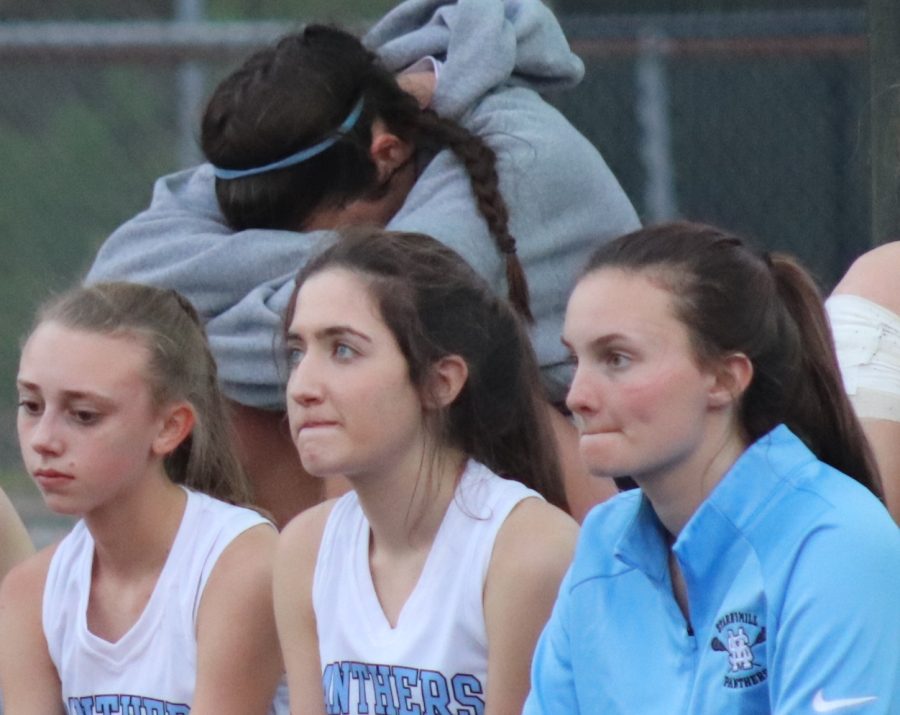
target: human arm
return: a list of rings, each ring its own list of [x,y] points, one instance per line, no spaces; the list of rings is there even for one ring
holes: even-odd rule
[[[3,490],[0,488],[0,582],[13,566],[34,553],[34,548],[27,531],[13,505]]]
[[[863,417],[859,420],[876,460],[881,480],[885,502],[896,523],[900,526],[900,422],[884,419]]]
[[[433,63],[428,62],[421,66],[417,62],[417,66],[397,75],[397,83],[403,90],[414,97],[422,109],[429,106],[433,97],[436,86],[437,79]]]
[[[577,524],[565,513],[537,499],[526,499],[516,506],[507,518],[498,534],[489,567],[484,596],[484,610],[488,644],[488,678],[485,715],[519,715],[530,687],[529,674],[535,643],[550,614],[563,575],[571,559],[578,530]]]
[[[272,701],[278,681],[283,672],[272,606],[272,569],[277,533],[270,525],[257,525],[238,535],[221,554],[205,586],[197,617],[197,672],[193,706],[190,711],[194,715],[265,715]]]
[[[809,535],[793,561],[789,581],[778,612],[777,629],[767,640],[771,711],[775,715],[822,712],[823,702],[856,699],[859,705],[851,711],[863,715],[885,715],[900,711],[900,620],[897,616],[897,605],[900,601],[900,534],[883,514],[856,514],[867,523],[821,529]]]
[[[500,192],[509,210],[511,234],[516,238],[516,252],[526,274],[535,322],[529,331],[546,383],[553,385],[551,400],[562,400],[571,372],[566,353],[559,339],[568,295],[587,259],[599,244],[638,227],[639,222],[629,200],[596,149],[560,113],[529,89],[506,86],[484,98],[463,120],[464,127],[487,143],[496,155]],[[450,150],[441,151],[424,167],[401,208],[388,224],[388,229],[428,233],[461,254],[502,297],[507,295],[505,259],[478,208],[466,168]]]
[[[125,280],[176,289],[192,301],[204,321],[226,396],[242,404],[269,409],[284,409],[283,383],[287,373],[281,358],[278,340],[283,312],[293,289],[293,278],[309,257],[333,240],[332,231],[299,232],[259,229],[234,232],[226,223],[217,205],[211,166],[206,165],[157,179],[150,207],[115,230],[100,249],[85,281]]]
[[[284,530],[279,538],[274,577],[274,601],[278,633],[287,673],[292,715],[325,715],[325,703],[322,687],[322,676],[315,614],[313,606],[313,577],[324,528],[334,502],[326,502],[297,516]]]
[[[48,548],[18,565],[11,570],[0,588],[0,687],[6,715],[47,715],[66,712],[62,699],[59,676],[50,656],[42,624],[43,592],[53,548]]]
[[[855,296],[871,302],[888,312],[883,319],[893,325],[877,325],[877,316],[871,316],[873,323],[868,326],[872,334],[876,336],[874,349],[882,352],[874,365],[870,354],[861,365],[853,365],[852,370],[864,370],[867,375],[866,382],[858,387],[864,390],[872,388],[871,380],[876,379],[883,387],[877,393],[857,398],[852,394],[857,388],[848,389],[879,468],[886,503],[896,522],[900,525],[900,420],[900,395],[895,394],[898,389],[897,346],[900,342],[900,294],[896,279],[900,263],[900,240],[877,247],[860,256],[851,266],[835,288],[833,295]],[[845,334],[835,326],[835,340],[839,358],[843,352],[853,353],[862,347],[852,332]]]

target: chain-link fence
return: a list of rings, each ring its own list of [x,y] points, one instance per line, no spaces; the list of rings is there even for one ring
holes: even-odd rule
[[[798,253],[828,286],[869,242],[867,67],[864,14],[856,11],[570,18],[565,24],[571,41],[588,65],[587,79],[579,92],[558,102],[565,112],[603,151],[646,221],[680,216],[710,221],[750,234],[768,246]]]
[[[678,216],[715,222],[754,236],[768,246],[798,253],[828,286],[869,243],[866,22],[863,11],[837,11],[563,17],[563,24],[577,52],[585,59],[588,75],[578,90],[552,99],[602,151],[646,221]],[[88,23],[0,23],[0,233],[0,300],[3,306],[0,375],[6,397],[0,403],[0,467],[14,468],[18,461],[11,418],[18,339],[27,329],[35,305],[50,291],[65,288],[85,270],[95,249],[114,227],[147,204],[153,179],[197,160],[195,137],[200,105],[209,88],[249,51],[291,28],[284,22],[208,23],[188,17],[181,22]]]

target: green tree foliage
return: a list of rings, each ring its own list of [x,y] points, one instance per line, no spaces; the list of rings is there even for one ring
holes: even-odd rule
[[[145,66],[128,60],[109,64],[46,61],[37,55],[33,61],[0,59],[0,137],[4,164],[0,177],[0,300],[4,306],[0,329],[0,421],[0,466],[17,463],[15,437],[11,427],[15,401],[14,385],[20,341],[29,328],[35,307],[51,293],[64,290],[81,278],[97,248],[114,228],[149,204],[153,179],[177,169],[176,66],[165,64]],[[370,21],[396,4],[390,0],[206,0],[200,4],[208,19],[226,21],[285,18],[287,28],[310,19],[358,24]],[[0,22],[81,22],[166,20],[175,16],[176,0],[0,0]],[[221,66],[207,67],[210,82],[236,63],[229,57]]]
[[[0,278],[0,302],[4,307],[0,338],[0,379],[4,385],[0,410],[12,410],[20,340],[29,328],[35,306],[50,294],[66,289],[82,275],[99,243],[118,224],[148,203],[153,178],[173,167],[171,87],[171,70],[97,67],[71,71],[55,66],[31,66],[0,72],[0,94],[6,98],[0,111],[0,146],[4,147],[4,171],[0,173]],[[0,463],[8,464],[14,454],[11,434],[0,437]]]

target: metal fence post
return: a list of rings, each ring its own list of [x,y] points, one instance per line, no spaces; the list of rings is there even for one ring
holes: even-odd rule
[[[648,222],[653,223],[678,218],[674,164],[672,153],[671,124],[668,84],[663,47],[666,40],[656,28],[642,31],[639,41],[639,53],[636,64],[636,111],[640,135],[639,149],[645,172],[644,197],[644,214]]]
[[[196,128],[199,124],[197,112],[205,92],[205,73],[199,62],[188,60],[179,66],[177,72],[177,156],[180,167],[192,166],[200,161],[201,156],[196,139]],[[205,18],[205,0],[175,0],[175,21],[201,23]]]
[[[876,245],[900,238],[900,4],[895,0],[868,0],[868,29],[869,39],[872,127],[871,151],[872,191],[872,244]]]

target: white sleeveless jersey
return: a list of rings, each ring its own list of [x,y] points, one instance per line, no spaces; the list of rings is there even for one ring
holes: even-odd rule
[[[95,543],[83,520],[62,541],[51,560],[43,597],[43,627],[52,660],[60,677],[63,699],[69,715],[184,715],[190,712],[196,677],[196,619],[204,587],[221,553],[236,537],[251,527],[270,522],[254,511],[230,505],[201,493],[186,490],[188,495],[184,516],[150,599],[135,624],[114,644],[91,633],[86,624]],[[288,713],[286,688],[282,683],[270,713]]]
[[[369,565],[369,525],[354,493],[345,494],[335,505],[326,524],[314,574],[313,599],[318,634],[327,714],[404,713],[479,715],[483,712],[487,680],[487,640],[483,609],[483,590],[496,535],[512,508],[523,499],[540,495],[517,482],[500,478],[483,465],[470,461],[440,526],[418,582],[401,611],[395,628],[391,628],[376,594]]]

